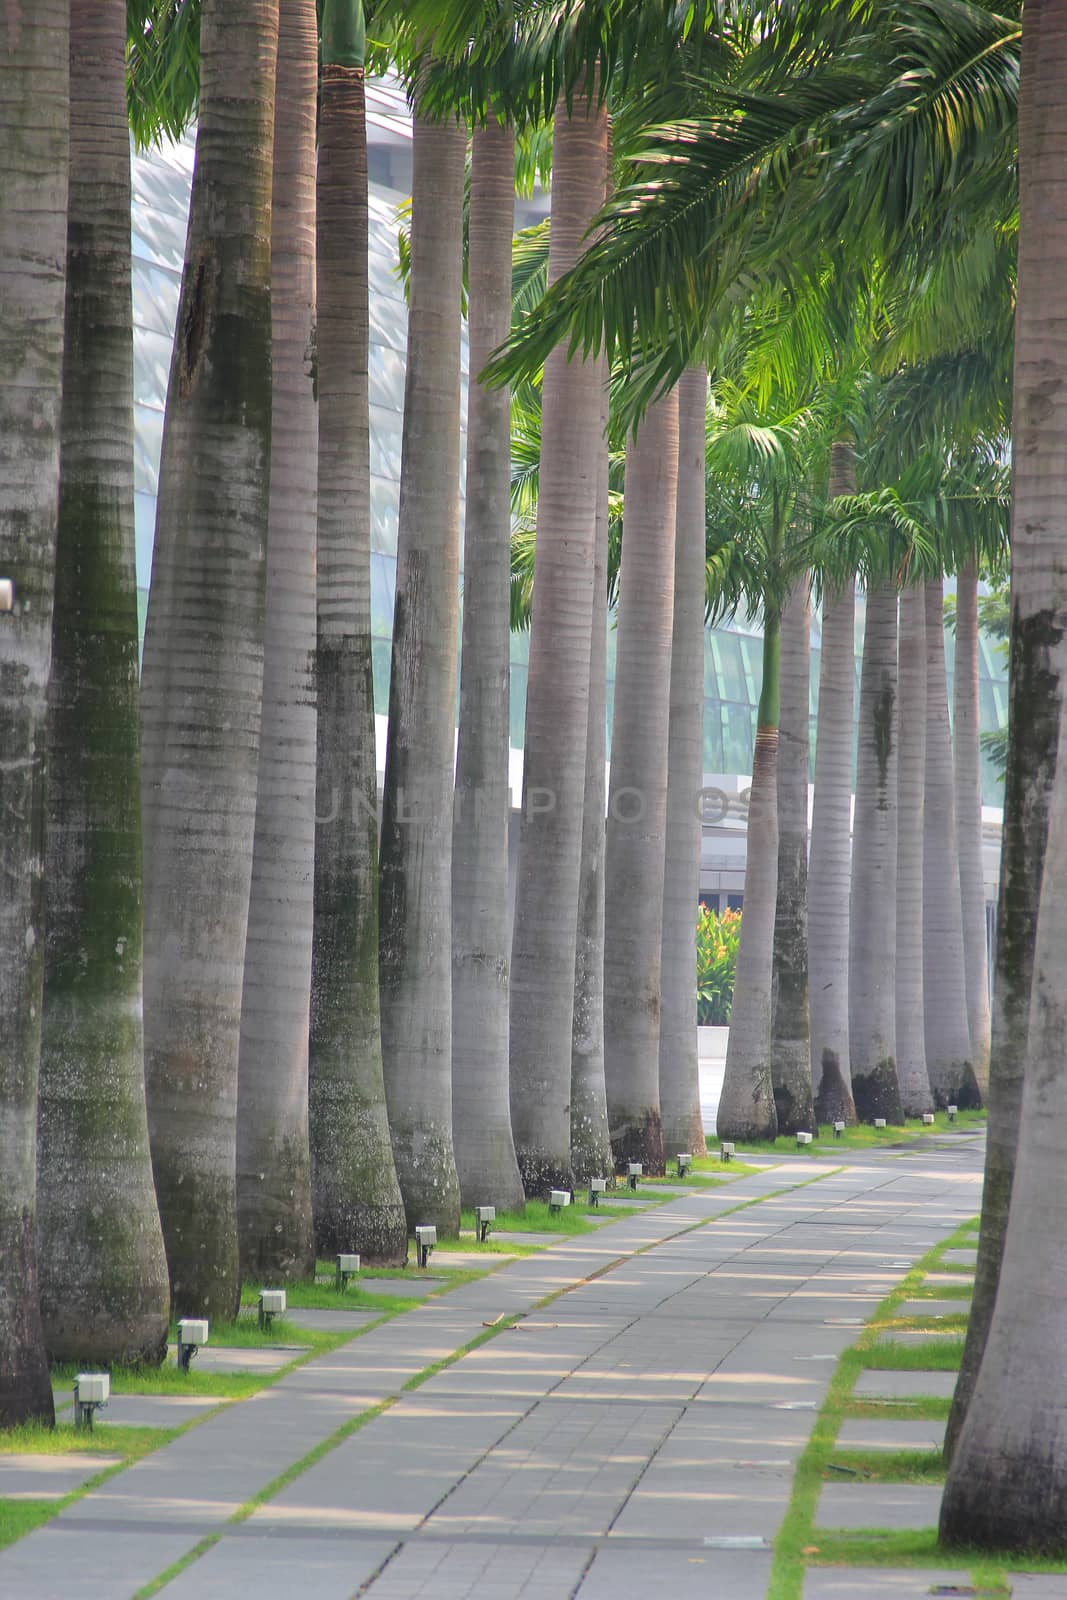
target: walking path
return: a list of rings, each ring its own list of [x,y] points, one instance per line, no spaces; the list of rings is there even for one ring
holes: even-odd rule
[[[170,1600],[230,1600],[245,1592],[259,1600],[431,1600],[621,1600],[659,1589],[678,1599],[763,1600],[773,1539],[789,1501],[792,1474],[840,1354],[882,1298],[922,1254],[978,1210],[981,1170],[978,1140],[947,1140],[915,1154],[860,1157],[843,1170],[793,1159],[705,1195],[689,1194],[559,1243],[423,1305],[290,1373],[253,1399],[235,1403],[115,1477],[0,1554],[0,1595],[11,1600],[127,1600],[211,1536],[222,1536],[160,1591]],[[361,1412],[392,1402],[234,1524],[233,1515]],[[458,1352],[502,1315],[521,1319],[405,1392],[407,1381]]]

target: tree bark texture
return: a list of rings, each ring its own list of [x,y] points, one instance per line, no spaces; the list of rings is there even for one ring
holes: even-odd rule
[[[410,302],[389,720],[380,861],[380,972],[385,1086],[394,1154],[409,1226],[428,1223],[453,1236],[459,1229],[459,1185],[452,1142],[451,859],[458,626],[462,221],[466,131],[455,123],[433,124],[421,116],[415,103]]]
[[[308,1038],[312,951],[316,724],[313,680],[316,602],[317,423],[312,360],[315,295],[315,131],[319,32],[314,0],[280,0],[276,114],[272,187],[272,441],[264,647],[263,708],[240,1038],[237,1122],[237,1201],[242,1276],[267,1282],[308,1276],[314,1269],[308,1111]]]
[[[704,665],[704,624],[707,371],[702,367],[688,370],[679,382],[679,449],[669,727],[666,845],[664,870],[659,1085],[665,1152],[704,1155],[705,1141],[700,1105],[696,1015],[696,959],[695,926],[699,900],[702,831],[700,797],[703,781]]]
[[[510,959],[508,913],[510,609],[510,394],[506,388],[488,389],[477,378],[493,351],[506,341],[510,328],[514,177],[514,131],[491,118],[473,134],[468,235],[468,326],[470,343],[460,707],[452,841],[452,1084],[455,1151],[462,1200],[466,1204],[491,1203],[502,1209],[523,1208],[524,1194],[511,1133],[508,1060]]]
[[[985,888],[982,855],[981,777],[979,723],[978,624],[977,566],[973,556],[963,563],[957,576],[953,735],[956,827],[961,891],[966,986],[973,1068],[983,1100],[988,1094],[990,1046],[990,1020]]]
[[[588,738],[591,628],[600,432],[600,370],[596,360],[569,359],[562,345],[549,356],[544,373],[541,465],[537,523],[537,571],[528,678],[522,826],[517,873],[511,980],[510,1087],[513,1134],[527,1194],[572,1181],[570,1096],[575,966]],[[571,115],[562,103],[557,109],[554,138],[549,282],[553,282],[578,258],[585,232],[603,200],[607,158],[607,114],[593,93],[576,92]]]
[[[255,819],[263,669],[263,641],[271,431],[270,213],[278,0],[207,1],[202,12],[199,120],[189,226],[163,440],[153,572],[142,669],[146,1080],[152,1155],[175,1309],[179,1315],[233,1316],[240,1292],[236,1206],[236,1113],[240,1015]]]
[[[779,838],[772,994],[772,1081],[780,1134],[792,1135],[799,1131],[817,1132],[813,1094],[809,1024],[807,908],[808,829],[808,781],[810,758],[810,620],[807,577],[795,586],[784,607],[781,620],[780,713],[777,765],[777,797]]]
[[[51,1425],[54,1411],[39,1310],[35,1231],[36,1131],[44,948],[43,907],[46,723],[57,522],[67,214],[69,97],[68,4],[45,0],[29,9],[18,0],[0,0],[0,161],[4,177],[0,229],[0,461],[0,565],[14,586],[14,610],[0,614],[0,971],[0,1201],[0,1428],[35,1419]]]
[[[924,829],[923,945],[926,1055],[930,1087],[937,1105],[977,1106],[981,1100],[970,1056],[959,865],[956,841],[952,751],[946,686],[942,584],[940,579],[928,581],[925,589],[927,686],[926,790]]]
[[[664,1173],[664,1144],[659,1098],[660,991],[667,808],[668,742],[674,597],[674,558],[679,439],[679,402],[676,388],[650,406],[627,448],[623,551],[620,576],[605,875],[605,1063],[609,1128],[616,1166],[639,1160],[647,1173]]]
[[[923,850],[926,768],[926,630],[924,590],[920,585],[902,589],[899,605],[898,696],[898,824],[896,890],[896,1059],[902,1106],[906,1116],[917,1117],[935,1109],[926,1068],[923,971]]]
[[[885,581],[868,591],[861,683],[850,908],[849,987],[849,1033],[852,1089],[858,1118],[867,1122],[879,1116],[896,1125],[904,1119],[895,1067],[895,1000],[897,785],[897,592]]]
[[[101,1363],[162,1361],[169,1323],[169,1283],[150,1159],[144,1077],[141,969],[143,927],[137,605],[134,541],[133,345],[130,234],[130,174],[125,71],[126,9],[121,0],[74,0],[71,9],[71,125],[60,491],[51,676],[49,690],[44,1004],[38,1131],[38,1227],[41,1309],[47,1347],[52,1360]]]

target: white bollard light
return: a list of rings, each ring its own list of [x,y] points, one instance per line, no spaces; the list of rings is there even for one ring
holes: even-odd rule
[[[186,1318],[179,1321],[178,1328],[177,1363],[180,1370],[188,1371],[191,1359],[198,1349],[208,1343],[209,1325],[207,1320]]]
[[[495,1205],[480,1205],[475,1207],[476,1233],[479,1242],[487,1242],[491,1226],[496,1221],[496,1210]]]
[[[628,1164],[628,1186],[633,1191],[637,1190],[639,1178],[643,1175],[643,1164],[639,1162],[632,1162]]]
[[[563,1209],[571,1204],[571,1192],[563,1190],[554,1189],[550,1191],[549,1204],[550,1213],[559,1214]]]
[[[844,1133],[846,1125],[844,1121],[838,1120],[833,1123],[834,1138],[841,1138]]]
[[[606,1178],[591,1178],[589,1189],[589,1205],[593,1208],[598,1208],[600,1196],[607,1193],[608,1183]]]
[[[887,1122],[885,1118],[876,1118],[873,1119],[873,1125],[876,1129],[880,1128],[883,1129],[887,1127]]]
[[[258,1322],[260,1329],[264,1331],[269,1330],[275,1317],[285,1314],[287,1306],[286,1290],[265,1289],[260,1291],[258,1299]]]
[[[350,1277],[359,1273],[361,1269],[361,1258],[359,1253],[347,1252],[336,1255],[336,1287],[339,1292],[344,1292],[347,1288],[347,1284]]]
[[[812,1144],[813,1140],[813,1136],[810,1132],[804,1131],[798,1131],[796,1134],[796,1142],[799,1147],[805,1147]]]
[[[720,1148],[720,1158],[721,1162],[726,1163],[732,1160],[735,1154],[735,1145],[731,1142],[722,1142]]]
[[[93,1430],[95,1410],[107,1404],[110,1396],[110,1376],[106,1373],[78,1373],[74,1383],[74,1408],[76,1429]]]
[[[437,1230],[435,1225],[420,1225],[415,1227],[415,1234],[418,1262],[419,1268],[425,1268],[428,1263],[429,1255],[435,1247],[437,1242]]]

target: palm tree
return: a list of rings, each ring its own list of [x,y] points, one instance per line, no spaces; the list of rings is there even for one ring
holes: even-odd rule
[[[882,1117],[899,1124],[903,1119],[895,1062],[895,888],[897,829],[897,592],[891,582],[883,581],[868,589],[861,683],[850,906],[849,987],[849,1041],[852,1093],[860,1120]]]
[[[510,1069],[512,1123],[520,1169],[528,1195],[571,1179],[570,1096],[575,965],[588,737],[588,695],[599,446],[601,373],[595,361],[572,360],[563,346],[550,354],[544,371],[542,446],[537,522],[537,593],[532,623],[527,697],[523,813],[517,873],[512,958]],[[554,281],[577,257],[584,234],[603,199],[607,158],[607,118],[594,85],[575,93],[571,111],[559,104],[554,133],[549,280]]]
[[[389,1136],[383,1073],[378,978],[377,778],[371,656],[370,535],[368,224],[363,15],[357,0],[324,7],[317,177],[318,549],[316,679],[318,707],[313,941],[309,1065],[309,1113],[315,1241],[324,1256],[356,1249],[373,1262],[394,1263],[406,1258],[408,1231]]]
[[[130,237],[130,172],[125,79],[126,12],[123,0],[75,0],[71,8],[70,165],[59,514],[48,725],[48,804],[45,870],[44,1004],[38,1122],[38,1228],[41,1310],[47,1347],[53,1360],[159,1362],[165,1353],[169,1316],[169,1285],[149,1153],[141,1014],[142,886],[137,603],[134,552],[133,348]]]
[[[511,1132],[508,1077],[509,979],[508,877],[509,773],[510,409],[507,389],[489,390],[477,378],[490,354],[504,341],[510,329],[515,150],[514,128],[490,115],[473,133],[468,232],[468,318],[471,376],[468,405],[463,630],[459,721],[452,845],[452,1084],[455,1151],[462,1200],[522,1209],[524,1195]]]
[[[701,1117],[695,1005],[696,987],[694,917],[699,897],[702,827],[698,799],[703,783],[704,662],[704,587],[706,563],[706,425],[708,382],[706,369],[694,366],[678,382],[679,442],[669,728],[666,846],[664,871],[659,1064],[659,1089],[665,1152],[704,1150],[704,1131]]]
[[[628,443],[625,488],[625,529],[619,587],[618,632],[605,869],[605,1056],[609,1128],[616,1165],[639,1160],[650,1174],[665,1171],[658,1068],[669,720],[674,593],[674,554],[678,461],[678,394],[675,388],[651,406]]]
[[[780,701],[777,783],[779,837],[772,1002],[772,1080],[780,1134],[817,1130],[814,1108],[809,1020],[807,909],[808,819],[808,783],[810,756],[810,663],[808,581],[806,575],[794,585],[783,607],[781,620]]]
[[[967,1001],[973,1067],[983,1099],[989,1091],[990,1021],[986,920],[986,901],[982,860],[982,841],[978,682],[978,619],[977,562],[973,555],[962,562],[957,573],[953,735],[956,828],[960,875]]]
[[[898,825],[896,883],[896,1060],[902,1107],[906,1116],[916,1117],[933,1110],[925,1049],[925,1019],[923,973],[923,900],[924,820],[926,789],[926,623],[923,587],[912,584],[901,591],[898,666]]]
[[[432,1223],[447,1234],[459,1232],[459,1185],[454,1158],[451,1075],[451,849],[459,571],[460,326],[462,279],[462,215],[467,131],[452,119],[436,124],[424,118],[416,91],[414,122],[410,303],[389,721],[380,854],[380,976],[383,1058],[391,1140],[409,1225]]]
[[[926,763],[923,857],[923,947],[924,991],[930,1002],[925,1009],[926,1058],[931,1090],[937,1105],[979,1106],[981,1101],[970,1055],[958,854],[956,848],[951,738],[949,726],[945,665],[942,581],[931,578],[925,588],[927,704]]]
[[[265,566],[270,460],[270,215],[277,0],[205,1],[201,25],[201,84],[196,166],[164,437],[153,573],[142,670],[145,889],[145,1052],[152,1157],[175,1307],[180,1314],[234,1315],[239,1298],[235,1178],[235,1125],[240,1014],[255,812],[261,701]]]
[[[39,1311],[35,1231],[36,1131],[43,960],[43,864],[45,799],[46,695],[49,669],[58,495],[69,125],[68,5],[57,0],[44,0],[34,8],[11,12],[0,71],[0,157],[3,161],[5,204],[0,213],[0,407],[0,533],[5,577],[14,585],[10,611],[0,613],[0,870],[4,886],[0,910],[0,1113],[4,1134],[4,1181],[0,1188],[0,1426],[13,1426],[33,1417],[52,1424],[54,1411]]]

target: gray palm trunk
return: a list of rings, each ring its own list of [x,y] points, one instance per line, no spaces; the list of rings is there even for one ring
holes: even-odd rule
[[[906,1116],[917,1117],[934,1109],[926,1065],[923,972],[923,845],[926,772],[926,631],[924,591],[920,585],[903,589],[900,595],[898,673],[898,822],[896,894],[896,1059],[902,1106]]]
[[[608,612],[609,505],[608,394],[606,380],[602,383],[601,421],[603,430],[598,445],[598,472],[585,791],[574,989],[571,1079],[571,1153],[575,1185],[612,1172],[612,1154],[608,1123],[605,1072],[604,981],[606,806],[606,679]],[[601,360],[602,377],[606,379],[606,360]]]
[[[315,124],[319,34],[314,0],[280,0],[271,229],[272,325],[272,446],[264,649],[263,711],[239,1049],[236,1165],[240,1263],[245,1278],[278,1279],[306,1277],[314,1268],[308,1122],[308,1039],[312,944],[316,725],[313,673],[316,587],[316,418],[312,363],[315,274]]]
[[[659,1100],[659,1030],[667,808],[668,740],[674,598],[674,557],[679,440],[679,401],[676,387],[651,405],[628,443],[624,489],[625,531],[620,574],[605,871],[605,1062],[609,1129],[616,1165],[640,1160],[648,1174],[665,1171],[662,1121]]]
[[[38,1124],[38,1229],[41,1311],[50,1358],[101,1363],[160,1361],[165,1353],[169,1318],[169,1284],[149,1153],[141,1014],[142,882],[137,599],[134,550],[133,348],[130,239],[130,173],[125,71],[126,7],[122,0],[74,0],[71,9],[70,169],[60,488],[52,658],[49,687],[44,1004]]]
[[[659,1088],[665,1152],[703,1154],[705,1147],[700,1101],[696,1016],[696,968],[695,925],[699,896],[702,829],[699,797],[703,782],[705,517],[707,374],[705,368],[692,368],[679,381],[679,449],[669,727],[666,844],[664,876],[659,1067]]]
[[[855,1121],[849,1058],[848,987],[852,788],[855,686],[855,583],[850,581],[823,594],[814,787],[808,873],[808,950],[810,1043],[817,1119],[821,1122]],[[831,451],[830,490],[832,495],[855,492],[855,470],[852,449],[843,442],[834,442]]]
[[[316,212],[317,221],[318,551],[316,682],[318,700],[314,908],[309,1067],[309,1111],[315,1239],[322,1255],[356,1250],[372,1262],[395,1263],[407,1257],[407,1228],[388,1128],[383,1072],[378,977],[378,846],[377,779],[371,650],[369,381],[368,210],[364,67],[327,49],[321,76]]]
[[[207,1],[202,11],[199,122],[186,254],[164,429],[153,570],[142,670],[146,1080],[152,1155],[175,1308],[180,1315],[233,1316],[239,1301],[235,1163],[238,1051],[258,772],[271,430],[270,220],[277,0]]]
[[[1020,242],[1014,373],[1011,686],[986,1170],[974,1300],[948,1434],[952,1454],[940,1519],[944,1538],[1013,1549],[1058,1547],[1062,1542],[1066,1467],[1064,1365],[1049,1354],[1062,1346],[1063,1240],[1067,1236],[1062,1179],[1062,1019],[1057,1014],[1064,987],[1063,872],[1063,770],[1057,771],[1067,654],[1062,616],[1067,605],[1062,549],[1067,533],[1067,478],[1061,442],[1067,423],[1061,333],[1065,314],[1063,256],[1067,248],[1061,151],[1067,128],[1067,37],[1061,8],[1031,0],[1024,25],[1020,95]]]
[[[409,1225],[431,1223],[447,1234],[459,1232],[459,1186],[454,1157],[451,1075],[451,854],[458,629],[462,218],[466,130],[451,121],[436,125],[421,116],[416,99],[412,204],[410,304],[389,717],[380,859],[380,975],[385,1086],[394,1154]]]
[[[849,1040],[852,1090],[858,1119],[865,1121],[880,1117],[898,1125],[904,1119],[896,1073],[895,1008],[897,793],[897,592],[891,583],[881,582],[868,591],[861,682],[850,907],[849,988]]]
[[[531,630],[526,716],[523,815],[517,872],[511,972],[510,1087],[513,1134],[526,1193],[572,1182],[570,1097],[575,967],[588,742],[591,631],[599,450],[601,433],[601,374],[596,360],[569,359],[561,346],[550,355],[544,369],[542,441],[537,522],[537,587]],[[554,282],[578,257],[588,225],[603,201],[607,160],[607,112],[591,96],[577,92],[570,115],[562,103],[557,109],[554,134],[549,280]]]
[[[990,1049],[990,1020],[985,890],[982,855],[981,782],[979,727],[977,566],[973,556],[963,563],[957,576],[953,734],[955,809],[962,906],[965,972],[973,1067],[983,1099],[988,1092]]]
[[[923,949],[926,1059],[931,1090],[937,1105],[975,1106],[981,1103],[971,1060],[965,973],[959,863],[956,841],[952,750],[946,685],[942,581],[931,580],[925,586],[927,690],[926,801],[924,812]]]
[[[522,1209],[524,1194],[511,1134],[508,1068],[510,933],[508,921],[510,594],[510,397],[506,388],[488,389],[476,379],[492,352],[506,340],[510,328],[514,181],[514,130],[491,118],[473,134],[468,235],[468,323],[470,351],[460,706],[452,844],[452,1086],[455,1151],[462,1201]]]
[[[809,1025],[807,906],[808,824],[808,783],[810,756],[810,620],[807,577],[795,585],[781,613],[779,740],[777,758],[777,799],[779,836],[772,1000],[772,1081],[780,1134],[817,1130],[814,1108]]]
[[[33,1419],[52,1424],[54,1410],[39,1311],[35,1230],[36,1132],[43,967],[43,900],[46,722],[57,521],[67,212],[69,99],[68,4],[44,0],[31,8],[8,2],[1,9],[6,43],[0,61],[0,152],[5,190],[0,222],[0,424],[0,576],[14,583],[14,610],[0,612],[0,882],[0,1017],[0,1266],[0,1428]]]

